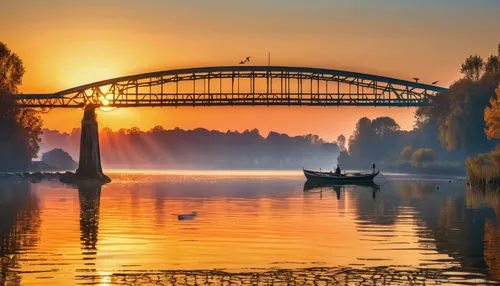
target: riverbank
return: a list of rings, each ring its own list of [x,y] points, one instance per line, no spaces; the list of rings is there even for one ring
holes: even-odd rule
[[[465,165],[445,163],[443,164],[430,164],[418,167],[414,167],[408,163],[404,163],[406,164],[392,165],[387,166],[387,171],[399,173],[408,173],[424,175],[444,175],[461,176],[465,176],[466,172]]]
[[[61,173],[57,172],[26,172],[22,173],[0,173],[0,180],[5,180],[24,181],[28,181],[32,183],[39,183],[43,181],[44,180],[59,180],[61,176]]]
[[[56,180],[62,183],[71,185],[86,184],[88,183],[93,184],[106,184],[112,181],[105,175],[101,178],[90,178],[82,176],[72,172],[66,172],[62,173],[58,172],[25,172],[23,173],[0,173],[0,180],[21,181],[28,181],[35,184],[40,183],[45,180]]]
[[[466,166],[462,164],[456,163],[442,162],[440,163],[436,163],[415,167],[408,163],[397,163],[377,164],[375,167],[383,172],[386,172],[404,174],[431,175],[432,176],[438,175],[441,176],[466,176]],[[353,166],[350,165],[346,166],[341,166],[342,169],[353,170],[359,170],[372,171],[363,166]]]
[[[467,170],[467,180],[470,185],[475,188],[500,188],[500,149],[498,146],[495,150],[489,153],[481,154],[473,157],[467,158],[466,164]]]

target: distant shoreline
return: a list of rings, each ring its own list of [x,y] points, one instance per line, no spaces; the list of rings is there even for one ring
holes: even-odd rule
[[[130,173],[157,175],[217,175],[221,176],[226,175],[242,175],[246,176],[250,175],[259,176],[266,176],[273,175],[305,178],[301,169],[266,169],[235,169],[231,170],[223,169],[122,169],[115,168],[111,169],[105,169],[104,172],[109,174]],[[416,173],[405,173],[386,171],[385,173],[382,169],[383,176],[394,178],[396,177],[412,179],[419,179],[423,178],[436,179],[465,179],[465,174],[459,175],[461,174],[452,175],[442,174],[438,175],[434,174]],[[346,172],[353,172],[368,171],[366,170],[354,170],[346,170]]]

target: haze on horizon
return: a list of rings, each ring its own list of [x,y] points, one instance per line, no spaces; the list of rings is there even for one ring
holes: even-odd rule
[[[428,0],[340,0],[336,1],[316,0],[231,1],[227,0],[205,1],[200,0],[170,1],[149,0],[143,1],[123,1],[113,0],[104,2],[93,0],[82,2],[57,0],[37,1],[31,0],[23,1],[5,0],[0,3],[0,26],[9,28],[0,31],[0,38],[23,59],[27,70],[21,91],[25,93],[48,93],[99,80],[132,74],[176,68],[219,65],[234,65],[247,56],[251,56],[254,65],[266,65],[268,52],[272,52],[272,65],[305,66],[341,69],[407,79],[419,77],[424,84],[439,80],[441,86],[447,86],[460,77],[459,68],[464,59],[471,54],[489,55],[499,39],[490,35],[500,35],[500,1],[492,0],[465,1],[461,0],[432,1]],[[193,129],[199,127],[224,131],[258,128],[262,134],[274,131],[295,135],[312,133],[332,142],[341,132],[349,138],[358,119],[363,116],[374,118],[380,116],[392,116],[405,130],[413,127],[413,108],[350,107],[330,108],[307,107],[210,107],[206,108],[163,108],[121,109],[99,115],[100,128],[109,127],[115,130],[136,126],[144,130],[160,125],[169,128]],[[82,110],[56,109],[44,115],[44,127],[66,131],[79,127],[82,114]]]

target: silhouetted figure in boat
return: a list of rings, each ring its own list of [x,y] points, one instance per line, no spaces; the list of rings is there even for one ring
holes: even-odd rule
[[[376,166],[374,162],[372,165],[372,173],[375,174],[376,172]]]
[[[338,164],[337,163],[336,171],[335,169],[335,174],[340,175],[341,174],[341,170]]]

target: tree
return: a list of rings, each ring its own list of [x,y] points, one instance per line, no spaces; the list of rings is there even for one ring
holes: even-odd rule
[[[341,151],[345,150],[345,146],[346,140],[345,136],[342,134],[340,134],[337,138],[337,144],[340,150]]]
[[[164,127],[160,125],[156,125],[158,126],[154,126],[151,130],[150,132],[154,134],[155,133],[159,134],[160,133],[165,131]]]
[[[411,162],[410,162],[413,167],[420,167],[425,165],[428,163],[432,162],[436,159],[433,150],[428,148],[423,148],[416,150],[413,154],[411,158]]]
[[[135,133],[136,134],[141,132],[140,128],[139,128],[135,126],[127,130],[127,133],[131,134]]]
[[[462,73],[468,78],[475,81],[479,80],[480,77],[483,70],[484,65],[484,61],[483,60],[480,56],[477,55],[471,56],[473,55],[469,56],[461,66],[461,73]]]
[[[389,117],[379,117],[375,119],[371,122],[372,128],[376,135],[380,137],[385,136],[383,135],[389,132],[395,132],[400,130],[400,126],[399,125],[393,118]]]
[[[370,154],[367,154],[368,148],[365,146],[369,144],[374,140],[375,136],[371,124],[372,121],[366,117],[362,117],[364,118],[359,119],[356,125],[356,127],[353,133],[349,139],[349,151],[350,155],[357,159],[364,157]]]
[[[413,153],[413,148],[410,146],[406,146],[402,149],[401,154],[401,158],[405,161],[407,162],[411,160]]]
[[[17,93],[25,71],[22,61],[17,54],[11,52],[5,44],[0,41],[0,142],[0,171],[22,170],[26,170],[30,165],[32,158],[36,158],[39,148],[42,123],[39,112],[29,109],[19,109],[15,107],[15,102],[12,94]]]
[[[488,59],[486,64],[485,67],[486,72],[491,73],[496,72],[500,72],[500,55],[498,56],[491,55]]]
[[[338,164],[344,168],[352,166],[352,163],[351,158],[349,154],[346,150],[342,150],[344,151],[341,151],[337,159]]]
[[[484,118],[486,126],[485,132],[488,139],[500,139],[500,84],[496,90],[496,97],[490,99],[490,105],[485,108],[484,114]]]
[[[109,134],[113,132],[111,128],[107,127],[105,127],[101,129],[101,133],[108,134]]]
[[[25,71],[22,61],[17,54],[11,52],[8,48],[4,43],[0,42],[0,90],[6,93],[17,93],[19,85],[21,85],[23,76]]]

